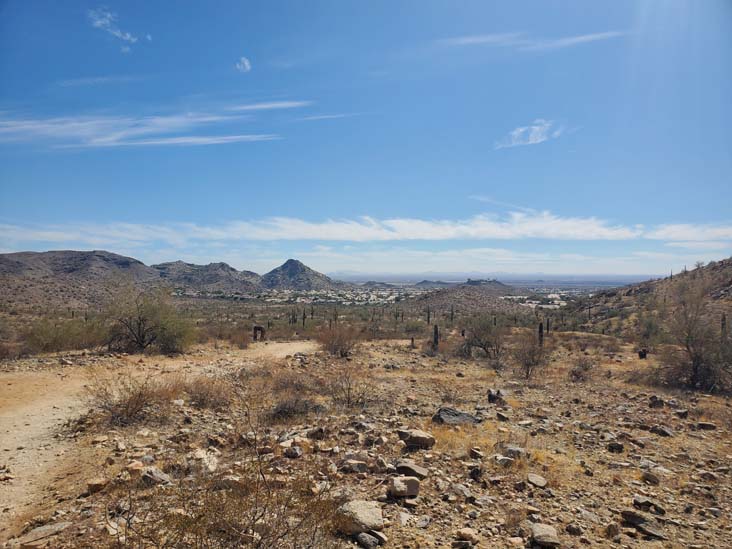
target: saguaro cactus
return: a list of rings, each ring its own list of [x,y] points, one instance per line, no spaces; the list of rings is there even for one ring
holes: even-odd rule
[[[433,346],[434,350],[437,350],[439,345],[439,329],[437,324],[435,324],[433,330]]]
[[[543,347],[544,337],[544,326],[543,322],[540,322],[538,326],[538,337],[539,345]]]
[[[721,335],[722,341],[726,341],[727,337],[727,320],[726,313],[723,312],[721,318]]]

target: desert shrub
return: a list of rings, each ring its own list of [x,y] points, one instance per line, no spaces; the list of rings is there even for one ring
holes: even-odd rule
[[[720,332],[711,312],[706,298],[709,288],[708,283],[701,275],[688,281],[683,280],[677,283],[672,294],[674,310],[666,322],[665,328],[676,347],[667,349],[663,357],[668,366],[665,370],[666,381],[675,385],[684,385],[688,387],[707,391],[720,390],[727,390],[730,386],[732,374],[732,343],[728,337]]]
[[[320,413],[324,408],[311,399],[295,395],[289,395],[276,403],[266,416],[270,421],[281,422],[287,421],[314,413]]]
[[[426,331],[425,324],[423,321],[413,320],[408,320],[403,323],[403,328],[404,332],[407,336],[414,337],[423,335]]]
[[[156,351],[167,354],[184,352],[193,340],[193,330],[191,324],[174,307],[169,293],[162,289],[143,291],[128,287],[120,290],[114,295],[108,306],[106,314],[110,325],[109,347],[120,351],[135,352]]]
[[[355,347],[359,340],[359,332],[355,327],[349,326],[333,326],[331,329],[323,330],[318,334],[318,340],[325,351],[334,356],[343,357],[349,356]]]
[[[84,319],[60,319],[49,316],[37,319],[28,328],[23,337],[23,346],[26,353],[31,354],[93,348],[103,345],[107,340],[108,332],[104,321],[98,318]]]
[[[548,342],[541,343],[536,334],[532,332],[524,332],[516,338],[512,354],[520,374],[524,379],[528,380],[532,378],[536,371],[547,365],[549,358]]]
[[[204,408],[216,410],[220,410],[228,408],[234,400],[234,391],[231,383],[224,379],[207,376],[201,376],[185,382],[185,392],[189,397],[192,405],[199,408]]]
[[[117,493],[109,493],[107,507],[111,519],[116,525],[117,542],[120,547],[200,548],[219,549],[238,547],[265,549],[334,549],[343,545],[335,536],[337,516],[336,509],[341,501],[333,497],[327,479],[316,484],[310,479],[317,475],[324,478],[316,469],[297,472],[285,483],[280,482],[263,461],[256,456],[246,456],[234,474],[196,477],[152,497],[148,489],[134,490],[120,488]]]
[[[246,349],[251,341],[251,323],[237,322],[230,320],[220,320],[216,320],[202,321],[197,328],[198,341],[202,342],[207,342],[212,340],[215,342],[221,341],[226,342],[240,349]]]
[[[466,345],[472,349],[476,348],[480,350],[487,356],[492,367],[497,370],[502,368],[505,355],[506,343],[506,338],[509,333],[509,329],[499,323],[495,317],[484,315],[479,315],[471,318],[465,325],[466,340]]]
[[[335,404],[341,405],[349,408],[354,407],[365,407],[368,403],[369,386],[358,368],[350,364],[336,370],[327,385],[328,393]]]
[[[124,372],[115,377],[104,377],[92,373],[91,381],[86,387],[86,394],[90,407],[98,413],[102,421],[110,424],[123,426],[150,419],[164,419],[167,415],[170,401],[177,396],[179,389],[179,383],[155,381],[148,376],[142,377],[135,377],[131,372]]]
[[[585,355],[581,355],[575,359],[572,367],[569,372],[569,377],[572,382],[584,382],[589,379],[593,370],[595,369],[597,362],[595,357]]]

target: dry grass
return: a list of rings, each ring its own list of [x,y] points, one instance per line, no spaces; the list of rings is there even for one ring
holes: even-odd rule
[[[150,375],[135,376],[130,370],[120,372],[115,376],[104,376],[92,371],[90,383],[86,387],[86,394],[90,407],[98,413],[98,419],[104,423],[123,426],[145,421],[161,421],[168,417],[171,401],[180,396],[184,386],[178,378],[160,381],[153,379]]]

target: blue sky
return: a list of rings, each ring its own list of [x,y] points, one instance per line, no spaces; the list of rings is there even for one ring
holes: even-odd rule
[[[223,260],[239,268],[265,271],[294,256],[322,271],[403,272],[449,271],[652,274],[732,255],[732,3],[722,0],[509,2],[387,1],[359,2],[70,2],[9,0],[0,4],[0,250],[106,249],[154,262],[178,259],[202,263]]]

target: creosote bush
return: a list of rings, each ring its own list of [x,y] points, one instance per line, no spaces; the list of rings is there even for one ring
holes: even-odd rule
[[[546,366],[549,360],[549,343],[544,340],[543,346],[535,333],[526,331],[516,337],[512,354],[520,374],[524,379],[528,380],[532,378],[536,372]]]
[[[596,358],[588,355],[581,355],[575,359],[572,367],[569,372],[569,377],[572,382],[584,382],[588,380],[596,366],[597,362]]]
[[[351,326],[333,326],[332,328],[324,329],[319,333],[317,338],[325,351],[334,356],[344,358],[350,355],[360,338],[360,334],[356,328]]]
[[[179,380],[159,381],[153,379],[149,376],[136,376],[131,372],[121,372],[116,377],[102,376],[92,372],[90,382],[86,387],[86,396],[91,408],[100,414],[100,418],[103,422],[113,425],[123,426],[150,420],[161,420],[167,417],[171,401],[179,396],[182,391],[182,386]]]
[[[254,447],[248,447],[238,457],[238,465],[230,473],[204,476],[194,476],[184,481],[174,477],[174,486],[151,494],[151,489],[143,485],[128,483],[107,494],[108,515],[116,526],[118,546],[134,548],[145,547],[174,548],[191,547],[213,549],[240,547],[263,549],[333,549],[343,546],[336,537],[336,508],[342,501],[333,497],[327,477],[314,467],[295,473],[283,484],[264,459],[257,454]]]

